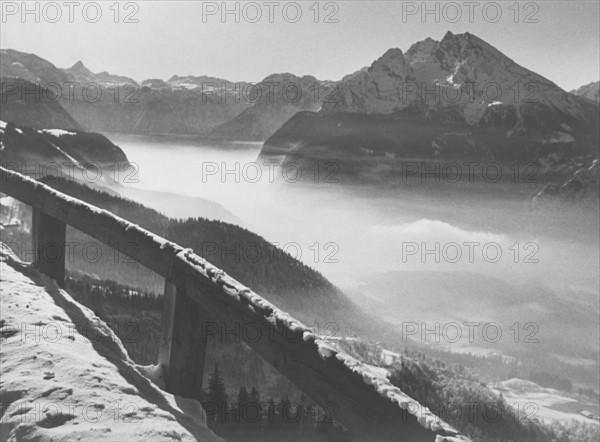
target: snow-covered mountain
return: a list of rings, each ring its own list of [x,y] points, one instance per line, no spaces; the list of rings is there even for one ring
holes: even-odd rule
[[[298,113],[287,122],[265,143],[262,156],[291,153],[304,157],[315,156],[354,158],[364,156],[386,157],[455,158],[471,159],[475,157],[501,161],[529,161],[552,155],[560,158],[587,155],[598,156],[598,105],[565,91],[551,81],[523,67],[483,40],[469,33],[455,35],[449,31],[440,42],[428,39],[416,43],[405,53],[396,48],[390,49],[367,69],[346,77],[338,84],[336,98],[323,103],[321,111],[315,114]]]
[[[473,34],[467,33],[454,35],[449,31],[440,42],[429,38],[414,44],[404,55],[400,49],[390,49],[367,70],[340,84],[339,102],[326,104],[323,109],[328,112],[356,112],[372,114],[388,114],[410,107],[419,107],[428,110],[456,110],[467,124],[475,125],[481,122],[488,109],[497,106],[504,111],[513,112],[517,119],[523,119],[523,109],[529,105],[542,105],[577,119],[585,119],[586,112],[580,101],[549,80],[519,65],[495,48]]]

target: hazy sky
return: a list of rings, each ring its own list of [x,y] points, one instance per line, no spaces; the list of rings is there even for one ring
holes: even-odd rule
[[[69,6],[60,1],[50,5],[39,4],[39,24],[34,13],[22,16],[21,2],[2,2],[1,47],[34,53],[61,67],[68,67],[80,60],[94,72],[104,71],[129,76],[139,81],[148,78],[168,79],[171,75],[210,75],[237,81],[259,81],[274,72],[290,72],[298,75],[311,74],[320,79],[336,80],[371,63],[392,46],[406,51],[414,42],[430,37],[439,41],[448,30],[456,33],[469,32],[484,39],[520,64],[545,76],[568,90],[599,79],[600,10],[598,1],[553,1],[521,2],[516,9],[513,2],[470,2],[428,2],[426,7],[433,11],[438,8],[439,14],[420,15],[422,2],[382,1],[344,1],[316,3],[312,0],[296,2],[277,1],[270,7],[268,1],[246,2],[226,2],[229,9],[239,8],[239,24],[234,13],[221,17],[221,2],[184,2],[148,1],[120,3],[118,23],[114,22],[116,8],[111,9],[112,1],[99,3],[99,9],[84,0],[74,7],[70,24]],[[128,14],[139,23],[124,23]],[[36,2],[30,2],[28,7],[34,11]]]

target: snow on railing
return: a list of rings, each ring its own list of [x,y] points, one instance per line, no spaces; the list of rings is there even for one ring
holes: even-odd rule
[[[57,191],[49,186],[17,173],[0,167],[2,191],[33,208],[33,243],[37,250],[36,261],[41,270],[64,285],[65,231],[68,225],[106,244],[135,242],[136,250],[121,252],[165,278],[165,298],[163,316],[163,334],[159,362],[162,368],[167,391],[185,397],[200,398],[207,340],[202,335],[204,322],[219,320],[225,323],[256,327],[260,337],[245,342],[324,408],[335,410],[335,418],[347,428],[351,437],[375,439],[382,437],[391,440],[420,440],[437,441],[468,440],[453,428],[391,384],[385,374],[330,345],[314,334],[311,329],[188,249],[182,247],[107,211]],[[42,250],[51,243],[63,251],[61,259],[45,262]]]

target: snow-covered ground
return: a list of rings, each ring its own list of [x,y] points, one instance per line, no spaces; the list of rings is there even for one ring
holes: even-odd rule
[[[518,410],[524,418],[532,420],[544,421],[548,423],[556,421],[566,424],[574,420],[584,423],[591,424],[598,424],[597,420],[590,419],[579,414],[580,411],[587,407],[580,404],[577,400],[567,397],[559,391],[551,388],[544,388],[530,381],[515,378],[497,384],[492,386],[492,391],[498,394],[502,393],[505,400],[514,410]]]
[[[6,246],[0,243],[0,343],[1,370],[0,395],[2,399],[0,441],[69,441],[73,440],[116,441],[174,441],[191,440],[214,441],[221,440],[207,428],[205,414],[199,402],[174,396],[163,391],[142,374],[150,372],[135,365],[114,333],[88,309],[76,302],[52,281],[18,260]]]

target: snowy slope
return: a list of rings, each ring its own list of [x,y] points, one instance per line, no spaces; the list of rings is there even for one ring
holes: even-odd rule
[[[535,404],[535,410],[530,407],[528,411],[533,417],[532,410],[536,412],[534,418],[549,423],[556,421],[567,424],[574,420],[586,424],[599,425],[598,421],[584,417],[578,412],[586,408],[591,408],[589,404],[583,404],[559,391],[551,388],[544,388],[533,382],[516,378],[494,384],[491,388],[497,395],[501,394],[510,406],[518,409],[519,403],[523,409],[523,404]]]
[[[65,441],[69,440],[120,441],[132,440],[163,441],[221,440],[207,428],[204,411],[197,401],[175,397],[161,390],[141,373],[147,371],[135,365],[114,333],[88,309],[77,303],[53,282],[30,267],[23,264],[2,245],[0,250],[1,304],[0,332],[1,336],[2,379],[0,389],[3,405],[1,420],[0,441]]]

